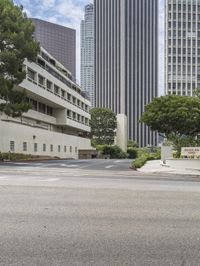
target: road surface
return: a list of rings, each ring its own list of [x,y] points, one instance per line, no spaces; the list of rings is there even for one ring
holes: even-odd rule
[[[174,266],[200,266],[200,186],[199,179],[195,177],[171,176],[160,176],[137,173],[129,169],[130,161],[126,160],[104,160],[78,161],[64,161],[25,163],[14,163],[0,164],[0,266],[10,265],[15,266],[95,266],[121,266],[125,265],[150,266]]]

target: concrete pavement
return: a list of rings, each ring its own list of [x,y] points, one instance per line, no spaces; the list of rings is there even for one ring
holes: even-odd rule
[[[101,162],[101,166],[97,165],[97,161],[89,162],[82,162],[74,161],[69,163],[70,167],[62,166],[58,164],[48,168],[48,163],[37,165],[0,165],[0,266],[115,266],[121,266],[125,265],[132,266],[200,266],[200,214],[199,210],[200,194],[200,179],[193,177],[168,175],[164,176],[139,173],[135,171],[130,176],[130,171],[126,166],[126,162],[118,162],[121,169],[126,168],[123,175],[117,175],[118,171],[107,167],[115,164],[110,162]],[[73,169],[72,165],[79,165],[80,168]]]
[[[149,161],[140,169],[138,169],[139,172],[144,173],[154,174],[158,173],[171,174],[178,175],[195,176],[200,176],[200,172],[199,170],[191,169],[177,169],[163,165],[162,165],[160,160],[155,160],[153,161]]]

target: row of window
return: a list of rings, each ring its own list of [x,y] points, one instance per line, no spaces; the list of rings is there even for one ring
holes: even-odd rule
[[[168,88],[171,88],[175,90],[176,89],[180,89],[182,88],[184,90],[188,89],[186,90],[196,89],[196,84],[194,83],[193,82],[191,87],[191,83],[168,83]]]
[[[196,5],[194,2],[194,5],[188,4],[187,6],[185,2],[184,4],[182,0],[181,2],[183,3],[181,6],[181,3],[177,4],[175,2],[172,6],[172,4],[168,4],[168,9],[169,11],[176,10],[176,8],[179,10],[187,11],[185,10],[196,12],[194,11],[198,11],[196,10],[200,11],[200,5]]]
[[[26,100],[27,102],[31,104],[31,109],[38,112],[51,116],[54,116],[53,109],[53,108],[45,104],[41,103],[37,101],[27,97]],[[76,113],[71,111],[72,110],[67,110],[67,117],[74,120],[86,125],[89,125],[89,119]]]
[[[62,148],[63,148],[63,152],[66,153],[67,153],[67,146],[63,146],[63,147],[60,145],[57,146],[57,151],[58,153],[62,152]],[[22,148],[23,152],[27,152],[28,150],[28,144],[27,142],[23,142],[22,144]],[[10,150],[11,152],[15,152],[15,141],[10,141]],[[35,152],[39,151],[38,150],[38,143],[34,143],[33,146],[34,153]],[[43,144],[42,146],[42,150],[43,152],[47,152],[47,144]],[[49,148],[50,152],[53,152],[55,148],[53,144],[50,144]],[[69,148],[70,153],[72,153],[73,152],[73,148],[71,145]],[[74,147],[74,151],[76,153],[78,152],[78,148],[76,147]]]
[[[84,124],[89,125],[89,119],[68,109],[67,112],[67,117],[74,120]]]
[[[176,46],[176,45],[180,46],[184,46],[185,48],[186,44],[189,48],[190,47],[196,46],[197,42],[198,43],[196,39],[191,40],[191,38],[186,39],[185,37],[184,39],[180,37],[181,38],[175,39],[177,38],[169,39],[168,40],[168,44],[171,45]]]
[[[176,27],[180,28],[184,28],[184,30],[187,26],[189,28],[193,28],[195,29],[197,25],[198,29],[200,26],[200,22],[196,23],[197,22],[190,23],[192,22],[187,22],[187,23],[184,21],[176,21],[172,20],[174,21],[168,21],[168,28],[172,28],[170,27],[176,28]]]
[[[38,112],[51,116],[53,116],[53,108],[47,105],[32,99],[27,97],[26,99],[27,103],[29,103],[31,105],[31,109]]]
[[[176,54],[174,53],[182,54],[180,53],[187,54],[185,53],[189,54],[193,54],[196,55],[197,52],[197,56],[200,56],[200,49],[192,48],[194,49],[188,48],[189,49],[183,48],[179,48],[175,47],[177,48],[168,48],[168,53],[172,53]]]
[[[64,90],[41,75],[36,73],[36,72],[29,68],[28,69],[27,73],[28,79],[29,79],[39,86],[45,89],[46,89],[57,96],[62,98],[62,99],[66,100],[74,105],[75,105],[87,112],[89,112],[89,106],[70,94],[71,93],[68,93]]]
[[[194,38],[198,37],[199,39],[200,35],[200,28],[199,31],[196,33],[194,29],[192,32],[184,30],[176,29],[178,30],[174,29],[172,32],[172,30],[168,30],[168,38],[176,37],[181,38],[186,38],[186,37],[190,38]],[[200,41],[199,43],[200,40],[198,40],[197,42],[199,45]],[[194,41],[196,41],[195,39]]]
[[[171,57],[169,54],[168,58],[168,62],[170,63],[174,62],[172,63],[176,63],[176,62],[185,64],[188,63],[186,64],[195,63],[193,64],[197,63],[195,62],[200,63],[200,57],[196,58],[197,57],[189,57],[185,58],[187,57],[182,57],[179,55],[178,57],[174,56]],[[173,57],[173,62],[172,60]]]

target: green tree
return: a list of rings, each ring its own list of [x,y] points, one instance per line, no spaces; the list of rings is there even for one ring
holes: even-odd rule
[[[92,139],[92,143],[94,146],[99,145],[112,145],[114,142],[115,132],[117,125],[117,120],[116,115],[112,110],[104,108],[94,108],[90,110],[91,116],[90,124],[91,128]]]
[[[178,152],[179,156],[182,145],[192,143],[190,144],[194,146],[198,141],[198,136],[200,132],[200,98],[196,97],[183,96],[173,95],[168,95],[166,96],[162,96],[159,98],[155,98],[151,103],[146,106],[145,111],[142,115],[140,121],[144,123],[148,126],[153,130],[163,134],[173,143],[175,148]]]
[[[197,97],[182,96],[174,95],[168,95],[166,96],[162,96],[159,98],[154,98],[152,102],[146,106],[145,111],[142,115],[140,121],[144,123],[151,128],[151,129],[160,133],[164,133],[168,137],[170,134],[194,136],[198,135],[200,132],[200,99]]]
[[[128,140],[128,142],[127,147],[130,148],[138,148],[139,146],[139,144],[134,140]]]
[[[34,27],[31,20],[27,18],[26,14],[23,12],[23,8],[17,6],[13,4],[13,1],[9,0],[1,0],[0,3],[0,99],[4,100],[0,102],[0,111],[10,116],[16,117],[22,115],[22,113],[27,111],[31,107],[26,102],[26,97],[25,92],[21,90],[17,87],[25,78],[26,74],[23,68],[23,63],[26,57],[28,60],[35,61],[37,54],[39,51],[39,45],[33,38]]]

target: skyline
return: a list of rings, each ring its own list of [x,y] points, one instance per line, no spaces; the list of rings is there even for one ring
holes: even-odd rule
[[[50,22],[69,27],[76,29],[77,44],[76,51],[77,72],[76,74],[78,83],[80,83],[80,25],[81,21],[84,17],[84,6],[94,1],[86,0],[16,0],[14,1],[17,5],[21,5],[24,7],[24,11],[27,13],[28,17],[39,18]],[[164,94],[164,30],[165,32],[164,23],[164,0],[159,0],[159,67],[159,94]]]

